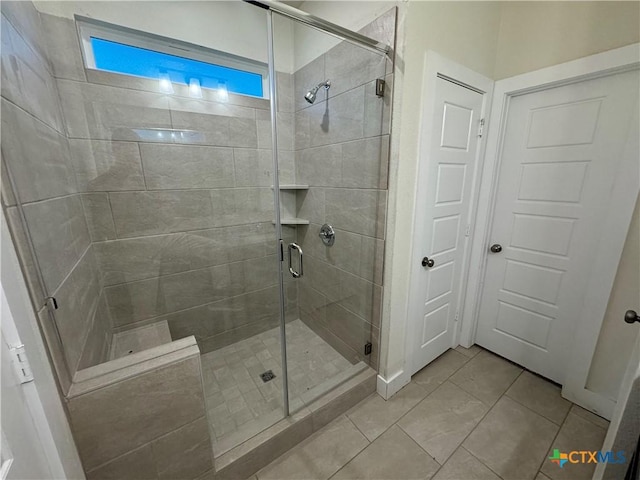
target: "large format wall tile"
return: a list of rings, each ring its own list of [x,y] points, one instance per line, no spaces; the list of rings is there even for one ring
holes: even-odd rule
[[[79,190],[84,192],[99,191],[144,190],[145,185],[140,157],[140,151],[137,143],[93,140],[70,139],[69,144]]]
[[[389,153],[389,135],[385,136],[368,138],[342,144],[342,177],[341,186],[355,188],[387,189]]]
[[[106,285],[112,285],[186,271],[192,268],[185,234],[178,233],[167,235],[158,235],[128,239],[100,242],[94,244],[96,259]]]
[[[199,342],[213,336],[218,335],[250,323],[264,323],[273,318],[279,318],[279,298],[277,286],[272,286],[267,288],[229,298],[216,302],[163,316],[168,322],[173,339],[182,338],[193,334]]]
[[[336,229],[336,243],[331,247],[324,246],[318,235],[321,225],[316,223],[312,223],[308,226],[298,227],[298,241],[306,254],[310,255],[317,259],[334,266],[368,281],[381,285],[384,248],[384,240],[374,238],[342,230]]]
[[[243,271],[230,265],[219,266],[159,277],[115,286],[107,287],[106,292],[114,325],[118,326],[134,323],[138,321],[212,302],[245,292]]]
[[[141,192],[119,192],[110,194],[111,205],[117,234],[119,238],[175,232],[214,227],[214,208],[212,203],[210,191],[202,190],[193,191]]]
[[[131,451],[161,436],[171,432],[205,415],[199,356],[195,355],[184,360],[144,373],[69,399],[68,404],[72,427],[85,470],[89,471],[118,456]]]
[[[62,122],[55,81],[51,75],[49,65],[44,56],[34,50],[3,15],[2,19],[2,49],[0,53],[2,57],[2,95],[6,98],[56,130],[62,132]],[[35,13],[38,25],[32,26],[40,31],[39,18]],[[22,2],[9,2],[13,3],[24,3]],[[23,2],[30,5],[30,2]]]
[[[91,328],[88,333],[77,368],[79,370],[97,365],[108,360],[112,337],[111,328],[111,322],[105,296],[104,293],[101,293],[93,318]]]
[[[385,221],[387,192],[383,191],[340,189],[325,189],[326,201],[326,221],[337,228],[373,237],[383,238]]]
[[[325,76],[333,81],[329,93],[330,97],[334,96],[360,86],[369,82],[373,79],[384,77],[385,73],[386,57],[384,54],[370,51],[349,42],[343,41],[325,53]]]
[[[79,195],[73,195],[25,205],[24,210],[38,260],[48,291],[54,292],[90,244],[90,239],[86,224],[81,201]]]
[[[42,24],[43,33],[47,41],[47,51],[51,62],[53,73],[56,77],[61,78],[84,81],[85,79],[85,73],[78,35],[74,20],[47,14],[41,13],[40,16]]]
[[[193,230],[266,221],[272,219],[273,199],[271,188],[239,188],[236,189],[163,191],[145,192],[119,192],[109,194],[118,238]]]
[[[93,193],[81,195],[82,203],[91,240],[95,242],[112,239],[116,238],[115,228],[110,205],[109,198],[107,193]]]
[[[147,188],[151,190],[162,189],[185,189],[231,187],[235,184],[234,171],[233,150],[229,148],[198,146],[157,144],[141,144],[140,149]]]
[[[276,72],[277,86],[277,96],[278,106],[277,108],[278,112],[294,112],[294,76],[291,74],[283,72]]]
[[[83,347],[92,327],[93,317],[100,295],[101,286],[93,254],[92,248],[88,248],[84,255],[57,291],[53,292],[57,300],[58,306],[55,314],[69,368],[75,372],[81,357]]]
[[[276,251],[276,240],[274,226],[269,222],[258,222],[249,224],[216,228],[212,229],[187,232],[185,244],[189,251],[189,257],[191,261],[191,268],[216,265],[263,257]],[[290,241],[295,241],[294,234],[283,231],[283,239]]]
[[[294,106],[296,111],[309,107],[310,105],[304,98],[305,94],[314,87],[327,79],[324,72],[325,68],[325,56],[321,55],[315,59],[296,71],[293,76],[294,78]],[[318,91],[318,100],[325,100],[325,91]]]
[[[158,478],[151,444],[147,444],[139,448],[114,459],[86,473],[88,480],[157,480]]]
[[[296,152],[296,159],[297,177],[299,182],[313,186],[342,187],[378,189],[386,189],[387,185],[389,141],[389,136],[379,136],[342,143],[310,148]]]
[[[112,316],[116,325],[123,325],[162,315],[227,299],[244,293],[262,289],[277,283],[277,263],[275,254],[250,260],[153,278],[145,280],[112,286],[106,289]]]
[[[14,246],[22,267],[25,277],[32,303],[37,311],[42,305],[45,294],[38,279],[35,261],[29,248],[27,234],[19,213],[17,207],[10,207],[5,210],[7,223],[11,234]]]
[[[296,144],[296,149],[306,148],[304,137],[308,138],[308,147],[339,143],[362,138],[364,134],[364,113],[365,87],[362,86],[321,102],[317,101],[313,106],[296,113],[296,122],[298,129],[308,129],[308,134],[301,133],[301,145]],[[298,142],[298,131],[296,131],[296,142]]]
[[[314,186],[341,186],[342,146],[339,144],[310,148],[297,152],[296,159],[297,177],[300,182]]]
[[[174,143],[197,144],[236,147],[258,148],[255,114],[253,118],[233,117],[220,115],[179,111],[171,111],[171,116],[173,128],[185,131],[183,135],[175,135]]]
[[[32,2],[6,0],[1,3],[1,9],[2,15],[6,16],[15,28],[20,31],[30,47],[44,59],[46,59],[46,38],[42,30],[40,15]]]
[[[78,82],[61,79],[57,81],[67,132],[70,138],[85,138],[108,140],[126,140],[133,141],[159,139],[163,137],[148,134],[150,129],[171,129],[171,119],[166,95]]]
[[[152,445],[157,473],[160,480],[174,480],[178,478],[189,479],[195,479],[213,467],[211,442],[207,417],[203,416],[191,423],[155,440]]]
[[[240,187],[247,186],[272,186],[274,183],[273,172],[273,158],[271,149],[260,149],[234,148],[234,159],[236,186]],[[295,183],[296,174],[295,171],[294,151],[278,150],[278,154],[279,176],[280,184],[290,184]]]
[[[277,112],[277,146],[279,150],[285,150],[292,151],[294,148],[294,117],[293,113],[281,112]],[[272,148],[272,136],[270,114],[270,110],[256,110],[256,120],[258,140],[258,147],[264,149],[268,149]]]
[[[73,168],[69,159],[69,151],[66,138],[50,127],[36,119],[6,100],[2,99],[2,156],[10,169],[15,181],[18,195],[23,203],[69,194],[77,191]]]

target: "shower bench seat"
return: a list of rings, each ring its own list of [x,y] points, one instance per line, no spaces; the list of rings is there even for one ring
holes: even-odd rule
[[[155,323],[120,332],[113,335],[109,355],[109,360],[112,360],[143,351],[164,344],[173,342],[172,340],[167,320],[163,320]]]

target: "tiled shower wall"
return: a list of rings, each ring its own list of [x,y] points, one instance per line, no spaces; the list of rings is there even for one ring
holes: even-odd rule
[[[299,307],[301,319],[351,361],[365,360],[377,370],[381,303],[385,224],[392,82],[392,63],[390,59],[344,41],[294,73],[296,175],[298,183],[310,185],[309,191],[298,193],[299,216],[310,220],[310,226],[298,227],[298,239],[305,253],[306,272],[299,284]],[[360,31],[364,34],[392,46],[394,45],[396,12],[393,8]],[[315,104],[309,105],[304,99],[304,93],[312,86],[326,79],[332,81],[327,100],[324,91],[319,92]],[[331,224],[337,233],[333,247],[325,247],[317,235],[323,223]],[[385,79],[387,84],[384,98],[375,95],[375,82],[377,78]],[[364,345],[371,340],[373,345],[372,356],[364,356]]]
[[[81,196],[77,185],[51,63],[47,54],[47,40],[38,13],[30,2],[2,2],[2,173],[3,207],[20,256],[34,306],[39,315],[62,386],[66,390],[75,371],[100,360],[108,346],[109,317],[100,317],[98,305],[104,305],[105,298],[101,293],[101,280],[84,214]],[[58,341],[51,318],[43,307],[45,294],[38,283],[33,258],[28,247],[26,234],[17,207],[17,198],[22,203],[27,225],[33,239],[34,248],[48,294],[55,296],[58,302],[57,321],[63,348]],[[11,191],[7,168],[11,171],[18,192]]]
[[[174,95],[157,94],[157,82],[84,69],[73,20],[38,14],[29,2],[3,2],[3,63],[3,158],[12,168],[49,292],[54,293],[60,306],[57,316],[71,377],[79,369],[105,361],[112,332],[166,319],[174,339],[194,334],[203,353],[277,326],[278,318],[276,259],[273,253],[273,216],[269,108],[268,101],[231,95],[229,103],[220,103],[207,90],[203,100],[189,98],[186,88],[175,85]],[[306,276],[297,283],[285,276],[288,318],[300,317],[350,360],[363,359],[363,344],[372,339],[375,348],[369,362],[376,368],[386,201],[390,84],[385,98],[374,96],[375,79],[384,77],[390,83],[390,63],[383,57],[343,42],[292,75],[278,73],[280,182],[310,184],[310,191],[298,193],[299,216],[312,220],[310,227],[283,227],[284,241],[298,240],[305,250]],[[36,302],[41,301],[18,220],[14,198],[3,175],[3,199]],[[392,11],[365,28],[362,32],[393,45],[396,12]],[[326,77],[333,81],[328,103],[321,94],[313,107],[302,100],[307,89]],[[323,222],[331,223],[337,230],[336,246],[328,249],[321,244],[316,233]],[[39,311],[45,325],[51,325],[45,310]],[[47,332],[50,345],[56,342],[52,330]],[[52,353],[61,365],[59,350]]]
[[[269,101],[232,95],[226,103],[217,102],[215,92],[204,90],[205,99],[189,99],[187,86],[174,85],[174,95],[159,94],[157,81],[84,69],[73,20],[42,14],[51,49],[74,171],[104,288],[106,314],[112,318],[114,331],[167,319],[173,339],[195,335],[203,353],[277,326],[279,317],[273,214]],[[294,181],[293,152],[293,113],[286,113],[286,101],[279,116],[281,179],[290,183]],[[291,319],[297,317],[297,285],[288,281],[286,297]],[[283,98],[290,98],[291,75],[278,74]]]

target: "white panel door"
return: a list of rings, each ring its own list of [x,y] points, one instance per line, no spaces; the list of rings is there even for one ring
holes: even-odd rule
[[[418,187],[427,191],[424,217],[418,220],[416,227],[416,242],[418,251],[423,258],[421,271],[413,278],[418,284],[416,298],[411,299],[411,321],[415,323],[412,374],[418,371],[452,346],[455,332],[455,319],[460,306],[460,294],[462,277],[465,266],[471,191],[476,165],[479,140],[478,131],[483,102],[482,94],[438,77],[435,92],[435,105],[431,148],[421,159],[426,165],[426,184]]]
[[[591,267],[618,167],[628,136],[638,132],[630,132],[629,125],[633,110],[638,108],[639,77],[637,70],[514,97],[510,100],[505,130],[490,245],[500,245],[503,250],[488,255],[476,340],[478,344],[561,384],[573,330],[580,328],[579,314],[589,276],[598,274]]]
[[[0,317],[2,321],[2,326],[0,338],[0,380],[2,401],[1,410],[0,480],[49,479],[54,478],[47,454],[38,429],[43,425],[38,425],[32,409],[34,403],[39,401],[34,383],[21,384],[18,377],[14,371],[13,358],[10,352],[10,347],[21,344],[2,286],[0,286]]]

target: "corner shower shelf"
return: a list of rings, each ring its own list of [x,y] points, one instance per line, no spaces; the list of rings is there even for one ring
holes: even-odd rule
[[[280,197],[281,215],[281,224],[284,225],[294,226],[299,225],[309,225],[309,220],[298,218],[299,211],[298,206],[298,192],[309,190],[309,185],[299,184],[282,184],[278,186],[281,193]],[[275,188],[272,184],[271,189]],[[271,222],[275,224],[275,220]]]
[[[298,218],[281,218],[281,224],[284,225],[307,225],[310,223],[309,220]],[[275,224],[275,220],[272,220],[272,224]]]

